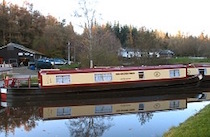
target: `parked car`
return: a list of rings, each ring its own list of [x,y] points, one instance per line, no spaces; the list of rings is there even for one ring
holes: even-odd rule
[[[49,69],[53,68],[52,64],[51,63],[48,59],[37,59],[39,60],[35,61],[36,68],[39,70],[40,69]]]
[[[67,61],[65,59],[57,58],[52,58],[54,59],[49,59],[49,61],[50,61],[52,65],[63,65],[67,64]]]

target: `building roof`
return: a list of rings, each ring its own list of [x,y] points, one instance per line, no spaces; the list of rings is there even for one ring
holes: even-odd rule
[[[23,50],[30,53],[34,54],[45,55],[42,53],[37,51],[27,48],[22,45],[17,44],[13,43],[8,43],[7,45],[0,47],[0,50],[6,48],[10,46],[12,46],[21,50]]]

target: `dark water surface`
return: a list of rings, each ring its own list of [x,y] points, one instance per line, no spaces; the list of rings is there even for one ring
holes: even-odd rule
[[[0,113],[0,137],[81,137],[115,137],[119,136],[124,137],[159,137],[173,126],[177,126],[188,118],[196,113],[210,103],[210,92],[207,90],[169,92],[166,90],[162,92],[154,92],[126,91],[122,92],[90,93],[76,93],[71,95],[71,97],[57,99],[47,99],[43,101],[31,101],[29,100],[21,102],[13,100],[6,102],[1,102]]]

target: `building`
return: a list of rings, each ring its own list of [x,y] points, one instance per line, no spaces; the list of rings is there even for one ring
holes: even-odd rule
[[[124,58],[130,58],[137,57],[141,57],[142,56],[140,51],[138,51],[133,49],[125,48],[127,49],[121,48],[120,48],[118,52],[118,55]]]
[[[162,50],[159,52],[159,56],[162,57],[170,58],[174,56],[175,54],[173,51],[169,50]]]
[[[37,51],[30,49],[18,44],[12,43],[10,43],[4,46],[0,47],[0,57],[4,63],[12,64],[14,66],[24,65],[27,66],[28,64],[28,62],[33,61],[36,59],[38,59],[44,56],[45,55]]]
[[[145,52],[146,51],[141,51],[138,49],[122,48],[120,48],[118,52],[118,56],[125,58],[130,58],[139,57],[137,58],[144,57],[153,57],[160,58],[158,57],[168,58],[172,57],[176,54],[172,51],[170,50],[161,50],[157,51],[153,50]]]

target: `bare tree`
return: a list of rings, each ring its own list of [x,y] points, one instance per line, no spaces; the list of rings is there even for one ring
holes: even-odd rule
[[[93,37],[92,36],[92,32],[94,24],[94,20],[96,19],[96,9],[94,7],[96,3],[96,1],[88,0],[80,0],[78,3],[79,7],[80,8],[75,11],[74,12],[74,17],[80,18],[83,19],[83,23],[80,23],[80,25],[78,25],[84,29],[84,32],[87,32],[89,44],[89,53],[90,65],[91,69],[93,67],[92,52],[92,41]]]

